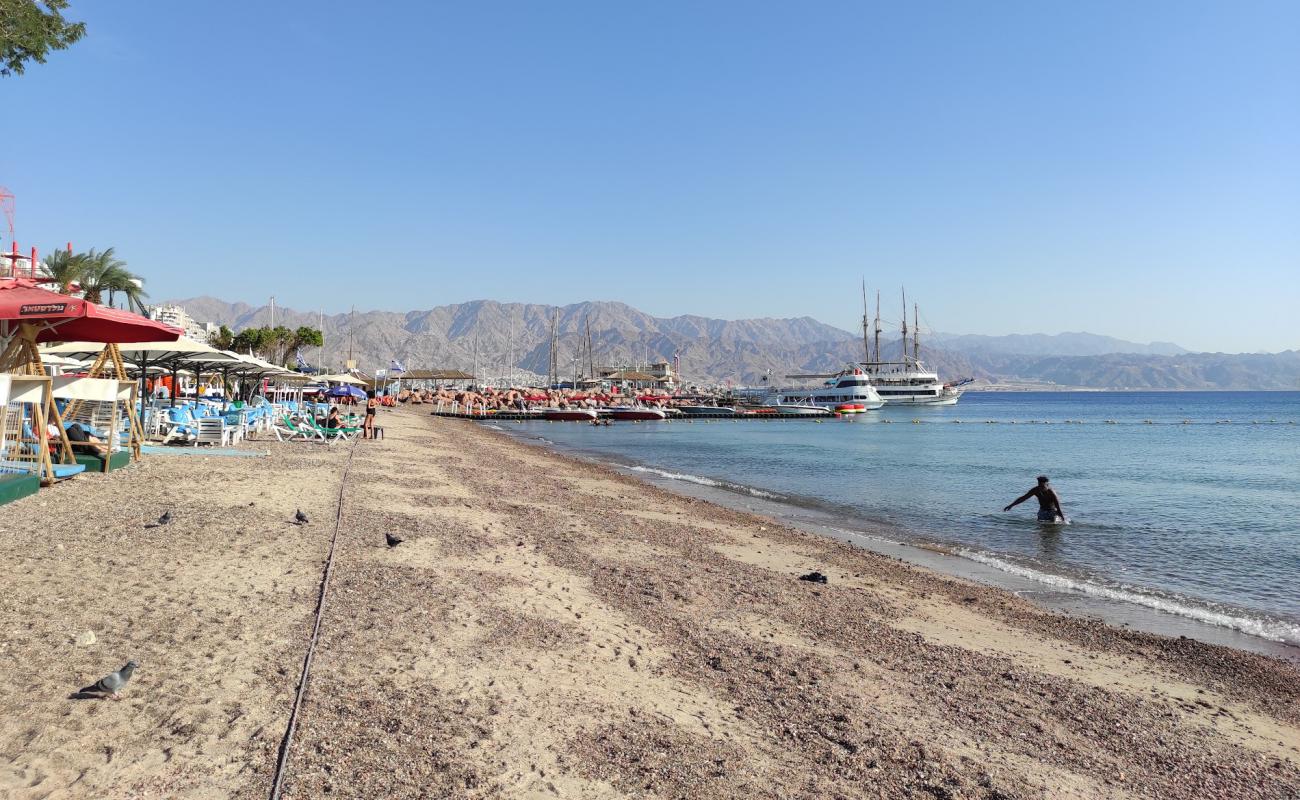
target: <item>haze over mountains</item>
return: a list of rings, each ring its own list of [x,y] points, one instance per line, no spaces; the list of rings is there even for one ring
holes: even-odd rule
[[[1172,342],[1136,343],[1089,333],[1040,334],[997,336],[922,333],[922,357],[948,381],[968,376],[996,386],[1016,385],[1140,389],[1300,389],[1300,351],[1266,354],[1190,353]],[[696,316],[654,317],[620,302],[597,301],[572,304],[558,309],[561,375],[573,375],[577,354],[589,326],[596,365],[627,366],[679,356],[686,382],[703,385],[729,381],[754,385],[766,374],[831,372],[863,357],[861,336],[809,318],[724,320]],[[481,300],[408,312],[371,311],[327,316],[276,307],[276,325],[323,327],[326,343],[324,353],[304,352],[307,361],[338,369],[346,358],[349,341],[360,368],[371,372],[397,357],[408,369],[439,368],[474,370],[477,341],[478,375],[489,378],[517,371],[546,374],[554,306]],[[178,300],[196,320],[228,325],[233,330],[270,324],[270,308],[206,297]],[[882,342],[886,357],[896,357],[901,349],[897,338]]]

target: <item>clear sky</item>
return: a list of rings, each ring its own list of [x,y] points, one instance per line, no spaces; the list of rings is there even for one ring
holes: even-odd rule
[[[1216,351],[1300,348],[1300,4],[1292,0],[1103,2],[456,2],[73,0],[72,16],[89,22],[86,40],[0,85],[6,123],[0,136],[0,183],[16,193],[19,244],[116,247],[156,299],[206,294],[303,308],[406,310],[482,298],[560,304],[588,299],[619,299],[652,313],[728,317],[809,315],[851,329],[860,315],[859,280],[885,289],[890,317],[904,283],[933,329],[962,333],[1089,331]]]

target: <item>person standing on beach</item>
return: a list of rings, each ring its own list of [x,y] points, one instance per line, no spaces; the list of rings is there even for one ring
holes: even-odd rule
[[[1039,503],[1038,520],[1048,522],[1064,522],[1066,518],[1060,504],[1059,497],[1050,484],[1048,476],[1040,475],[1037,479],[1037,485],[1008,505],[1002,510],[1009,511],[1014,507],[1032,497],[1036,497]]]
[[[367,390],[367,399],[365,417],[363,427],[363,438],[374,439],[374,429],[375,417],[377,413],[378,402],[374,390]]]

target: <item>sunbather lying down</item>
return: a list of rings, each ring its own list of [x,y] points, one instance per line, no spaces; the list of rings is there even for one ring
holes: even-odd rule
[[[94,435],[83,427],[80,423],[73,423],[65,427],[65,433],[74,451],[86,452],[96,454],[102,454],[106,443],[100,438]],[[52,436],[51,441],[57,441]]]

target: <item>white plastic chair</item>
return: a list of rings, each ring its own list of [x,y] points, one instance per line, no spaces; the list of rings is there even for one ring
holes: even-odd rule
[[[211,418],[202,418],[198,420],[198,434],[194,445],[207,444],[223,447],[228,443],[232,429],[227,427],[223,418],[215,417]]]

